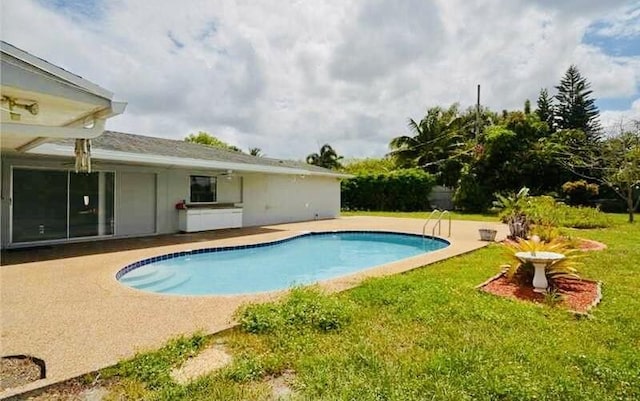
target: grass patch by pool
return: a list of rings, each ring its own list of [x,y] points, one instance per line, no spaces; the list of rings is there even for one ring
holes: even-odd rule
[[[499,298],[476,291],[473,287],[495,273],[503,259],[503,250],[497,245],[395,276],[372,279],[349,291],[331,296],[298,290],[297,298],[260,308],[249,308],[249,327],[274,328],[244,331],[239,328],[216,336],[214,340],[224,342],[236,359],[232,365],[184,386],[171,382],[165,373],[198,350],[202,344],[197,336],[185,343],[169,343],[167,351],[156,351],[155,358],[143,355],[121,365],[137,367],[118,371],[117,394],[135,397],[141,391],[145,399],[190,400],[219,399],[274,399],[267,380],[284,372],[294,372],[293,388],[298,399],[334,400],[640,400],[640,244],[640,224],[626,224],[623,217],[614,216],[612,228],[574,231],[575,235],[607,243],[608,250],[589,253],[580,272],[583,277],[603,281],[604,301],[594,310],[591,318],[578,318],[560,309]],[[335,321],[341,323],[326,326],[317,322]]]

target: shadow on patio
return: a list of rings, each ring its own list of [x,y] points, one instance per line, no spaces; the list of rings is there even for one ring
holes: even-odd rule
[[[90,255],[141,249],[180,244],[204,242],[214,240],[278,232],[282,230],[260,227],[225,229],[194,233],[178,233],[147,237],[95,240],[85,242],[49,245],[41,245],[30,247],[9,249],[3,250],[0,255],[0,265],[4,266]]]

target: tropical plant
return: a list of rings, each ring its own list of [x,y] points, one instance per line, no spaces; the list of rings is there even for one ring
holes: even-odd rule
[[[252,148],[249,148],[249,154],[253,156],[262,157],[263,155],[263,153],[261,149],[256,147]]]
[[[503,223],[507,223],[509,217],[523,213],[529,199],[529,194],[530,190],[526,187],[522,187],[516,194],[512,194],[502,195],[498,193],[494,194],[496,200],[492,203],[495,209],[499,210],[499,217]]]
[[[196,143],[204,145],[231,151],[242,153],[241,149],[235,146],[229,144],[204,131],[200,131],[196,134],[189,134],[184,140],[188,142]]]
[[[403,135],[393,138],[390,143],[391,151],[388,155],[394,158],[400,167],[418,167],[436,176],[439,182],[444,185],[453,185],[458,178],[457,174],[452,177],[443,174],[449,169],[443,169],[444,163],[460,155],[461,150],[465,144],[463,121],[458,110],[458,106],[455,104],[446,109],[439,107],[433,107],[427,110],[427,114],[418,122],[413,119],[409,119],[408,124],[410,135]]]
[[[550,263],[545,269],[545,273],[552,289],[557,287],[557,280],[562,278],[579,279],[577,267],[580,265],[579,258],[585,255],[578,250],[572,247],[569,241],[562,237],[558,237],[548,242],[541,241],[537,238],[528,240],[521,238],[514,241],[505,242],[506,254],[510,261],[505,275],[510,279],[522,283],[530,284],[533,277],[534,269],[532,262],[524,263],[515,255],[520,252],[552,252],[559,253],[565,256],[564,258]]]
[[[531,220],[525,212],[529,196],[529,188],[524,187],[519,190],[517,194],[511,194],[506,196],[496,193],[495,195],[496,199],[493,203],[495,209],[500,211],[499,216],[502,222],[508,225],[510,233],[509,239],[527,238],[530,230]]]
[[[324,144],[320,149],[320,153],[315,153],[309,154],[306,159],[306,163],[322,167],[332,169],[337,169],[341,167],[340,160],[344,158],[338,155],[336,151],[328,144]]]

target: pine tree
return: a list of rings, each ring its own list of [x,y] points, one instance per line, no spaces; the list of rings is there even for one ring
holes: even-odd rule
[[[531,103],[529,99],[526,99],[524,105],[524,113],[525,115],[529,115],[531,112]]]
[[[549,97],[547,89],[542,88],[540,91],[539,96],[537,100],[537,108],[535,112],[538,116],[542,122],[546,122],[548,125],[550,130],[553,131],[555,126],[554,121],[554,111],[553,98]]]
[[[590,142],[598,142],[600,135],[599,112],[595,104],[595,99],[591,98],[592,91],[589,83],[586,78],[582,77],[580,73],[575,65],[571,65],[566,72],[560,83],[561,84],[555,88],[559,91],[555,98],[557,102],[556,111],[556,119],[559,129],[578,129],[583,131]]]

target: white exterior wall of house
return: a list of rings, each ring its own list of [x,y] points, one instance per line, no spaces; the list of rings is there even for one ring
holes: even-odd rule
[[[334,177],[283,175],[252,174],[244,176],[243,226],[250,226],[338,217],[340,210],[340,181]]]
[[[287,175],[281,174],[246,173],[236,172],[229,178],[219,175],[217,182],[217,202],[243,205],[243,227],[338,217],[340,210],[340,182],[336,177]],[[175,207],[176,203],[189,199],[189,175],[215,175],[220,173],[212,170],[172,168],[159,166],[129,165],[96,161],[95,171],[115,172],[115,193],[114,234],[103,238],[112,238],[174,233],[178,232],[178,212]],[[70,170],[71,158],[13,155],[3,155],[1,172],[2,194],[0,230],[2,248],[21,245],[11,243],[11,224],[12,170],[16,167],[39,169]],[[54,240],[53,242],[67,242],[72,240]]]

